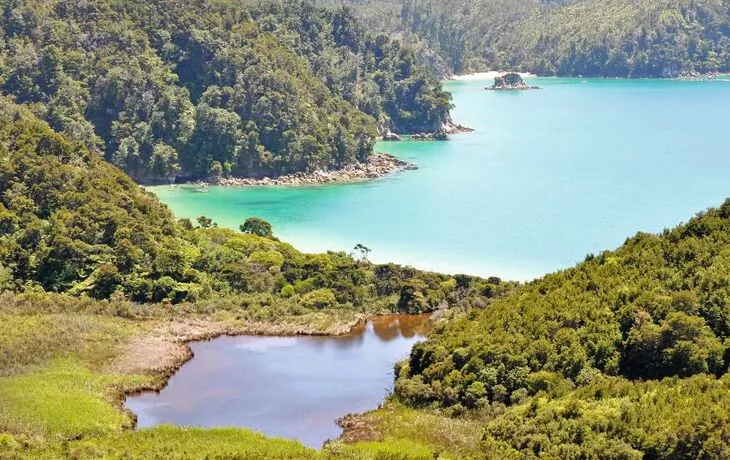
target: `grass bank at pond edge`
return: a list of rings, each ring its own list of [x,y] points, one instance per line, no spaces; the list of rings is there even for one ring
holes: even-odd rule
[[[0,294],[0,349],[5,352],[0,364],[0,458],[81,458],[116,457],[135,458],[198,458],[206,456],[260,458],[374,458],[387,453],[412,451],[418,458],[425,448],[405,441],[349,445],[336,441],[320,451],[307,448],[297,441],[271,438],[244,428],[205,429],[165,426],[133,431],[135,416],[123,407],[124,395],[147,390],[160,390],[182,364],[193,356],[187,342],[209,339],[223,335],[253,334],[278,335],[335,335],[347,333],[365,318],[365,314],[333,309],[300,317],[282,317],[276,322],[241,321],[224,314],[181,314],[182,320],[165,317],[159,310],[154,318],[119,318],[99,309],[91,311],[91,302],[59,296],[54,301],[65,304],[62,313],[57,306],[39,303],[33,308],[25,297]],[[123,306],[110,304],[110,310],[123,310]]]

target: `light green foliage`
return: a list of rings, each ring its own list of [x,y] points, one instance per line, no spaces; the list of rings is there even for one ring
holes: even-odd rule
[[[439,406],[454,414],[510,408],[506,416],[487,425],[493,439],[485,441],[484,450],[505,453],[511,450],[541,452],[550,457],[582,456],[591,458],[607,450],[624,459],[650,454],[659,458],[701,457],[727,440],[725,416],[713,415],[728,412],[727,375],[730,352],[730,287],[726,268],[730,263],[730,199],[718,208],[703,212],[689,222],[657,235],[639,233],[617,250],[589,256],[576,267],[551,274],[491,303],[485,311],[474,310],[434,330],[430,340],[414,346],[409,360],[399,368],[395,391],[403,400],[418,406]],[[550,411],[537,410],[544,401]],[[679,433],[679,440],[668,433]]]
[[[49,359],[65,356],[69,349],[73,349],[75,354],[96,365],[102,364],[115,353],[115,346],[120,344],[133,333],[135,327],[120,319],[100,317],[90,314],[22,312],[27,306],[27,302],[19,301],[11,309],[7,309],[7,304],[15,301],[8,299],[9,295],[5,294],[0,300],[4,305],[0,309],[0,377],[14,374]]]
[[[428,446],[410,441],[406,440],[392,440],[373,442],[361,442],[352,445],[340,444],[329,446],[325,451],[335,458],[352,459],[404,460],[431,460],[435,458],[434,451]]]
[[[659,382],[632,382],[618,378],[601,378],[566,397],[558,399],[536,397],[521,405],[513,407],[486,422],[486,431],[481,448],[498,458],[510,452],[518,452],[522,455],[535,453],[550,458],[562,458],[570,455],[594,458],[638,459],[650,455],[654,458],[724,458],[730,453],[730,445],[727,440],[730,418],[730,400],[727,396],[730,385],[727,375],[721,379],[704,376],[695,376],[684,380],[669,379]]]
[[[84,436],[96,436],[120,431],[131,424],[131,420],[110,403],[112,386],[116,389],[139,385],[148,381],[147,377],[132,377],[92,373],[80,363],[72,360],[58,360],[50,363],[39,370],[25,374],[0,378],[0,431],[53,437],[58,436],[68,439]]]
[[[321,288],[307,293],[302,296],[301,303],[308,308],[315,308],[320,309],[332,307],[336,304],[336,299],[334,293],[329,289],[325,288]]]
[[[280,292],[280,296],[283,298],[289,298],[295,295],[296,293],[295,289],[294,288],[291,284],[286,284],[281,288]]]
[[[131,458],[185,458],[189,459],[208,458],[295,459],[315,458],[317,454],[314,450],[303,446],[297,441],[272,438],[268,438],[261,434],[245,429],[226,428],[208,429],[162,426],[98,439],[93,439],[72,443],[68,448],[74,458],[97,458],[101,456]]]
[[[267,268],[276,267],[278,268],[281,267],[285,260],[283,255],[277,251],[256,251],[249,256],[248,260],[249,262],[259,264]]]
[[[434,459],[437,453],[440,458],[480,458],[478,451],[484,432],[484,423],[477,419],[458,419],[447,417],[435,411],[418,410],[404,406],[396,401],[388,400],[379,409],[363,414],[354,415],[355,423],[351,424],[346,422],[345,438],[353,438],[361,441],[350,447],[336,443],[326,448],[324,452],[335,452],[341,454],[350,452],[364,454],[369,451],[377,458],[378,453],[396,455],[398,451],[410,454],[417,458],[427,455]]]

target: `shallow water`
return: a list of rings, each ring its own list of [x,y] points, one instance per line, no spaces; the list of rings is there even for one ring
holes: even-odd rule
[[[173,376],[166,387],[158,393],[150,392],[127,398],[126,404],[138,417],[138,427],[142,428],[164,423],[198,427],[237,426],[248,427],[271,436],[295,438],[312,447],[320,447],[328,439],[335,439],[342,432],[334,421],[349,413],[357,413],[377,408],[392,387],[394,363],[406,357],[414,343],[424,338],[431,325],[427,315],[379,317],[358,326],[350,334],[334,337],[315,337],[311,336],[281,337],[248,336],[224,337],[190,344],[195,356]]]
[[[210,216],[221,225],[237,228],[248,216],[257,215],[272,222],[276,234],[304,251],[349,250],[358,242],[372,248],[371,259],[377,262],[392,261],[445,272],[493,275],[524,280],[575,264],[588,254],[615,247],[639,230],[656,232],[692,217],[697,211],[720,204],[730,193],[730,131],[728,127],[730,81],[533,79],[543,90],[519,92],[493,92],[482,89],[489,82],[465,81],[449,83],[455,101],[454,119],[477,129],[474,133],[453,136],[449,142],[416,142],[382,143],[377,147],[418,164],[419,170],[407,171],[368,183],[317,187],[228,188],[210,187],[208,193],[177,187],[151,188],[180,217]]]

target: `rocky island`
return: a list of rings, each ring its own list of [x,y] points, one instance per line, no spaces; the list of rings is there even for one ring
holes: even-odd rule
[[[541,89],[537,86],[531,86],[527,85],[518,73],[511,72],[494,78],[494,84],[490,87],[486,87],[487,90],[520,90]]]

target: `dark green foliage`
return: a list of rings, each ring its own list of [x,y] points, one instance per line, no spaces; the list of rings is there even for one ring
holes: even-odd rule
[[[725,0],[643,0],[600,0],[552,1],[528,0],[506,1],[482,0],[379,0],[371,2],[351,1],[366,22],[374,28],[405,36],[426,63],[441,73],[476,71],[489,69],[530,71],[541,75],[647,77],[677,76],[686,72],[730,72],[730,6]]]
[[[240,227],[241,232],[246,233],[252,234],[263,237],[269,237],[273,236],[272,228],[271,224],[264,220],[256,217],[249,217]]]
[[[258,176],[336,168],[366,159],[372,150],[377,124],[401,131],[435,131],[448,117],[451,97],[405,47],[384,37],[367,34],[347,9],[325,10],[304,2],[171,1],[97,0],[82,3],[61,1],[15,0],[3,4],[0,20],[0,88],[21,103],[28,104],[57,131],[104,153],[105,157],[139,181],[171,180],[177,176],[196,179],[225,175]]]
[[[496,77],[494,81],[494,87],[507,87],[520,86],[524,85],[524,81],[519,74],[511,72],[506,74],[502,76]]]
[[[119,170],[78,142],[70,141],[21,108],[0,97],[0,289],[21,292],[55,292],[98,299],[130,300],[141,303],[163,302],[176,304],[233,298],[239,307],[250,302],[259,305],[283,304],[302,309],[321,309],[337,306],[365,311],[397,311],[400,294],[407,285],[418,302],[408,301],[406,311],[432,311],[442,305],[464,305],[486,302],[482,285],[461,286],[451,277],[393,265],[372,265],[362,258],[357,260],[343,252],[311,255],[302,253],[273,237],[270,224],[258,218],[250,218],[242,226],[243,233],[220,228],[209,218],[202,216],[197,219],[198,227],[186,219],[175,221],[168,209],[151,194],[144,191]],[[502,292],[511,289],[513,284],[496,287]]]

